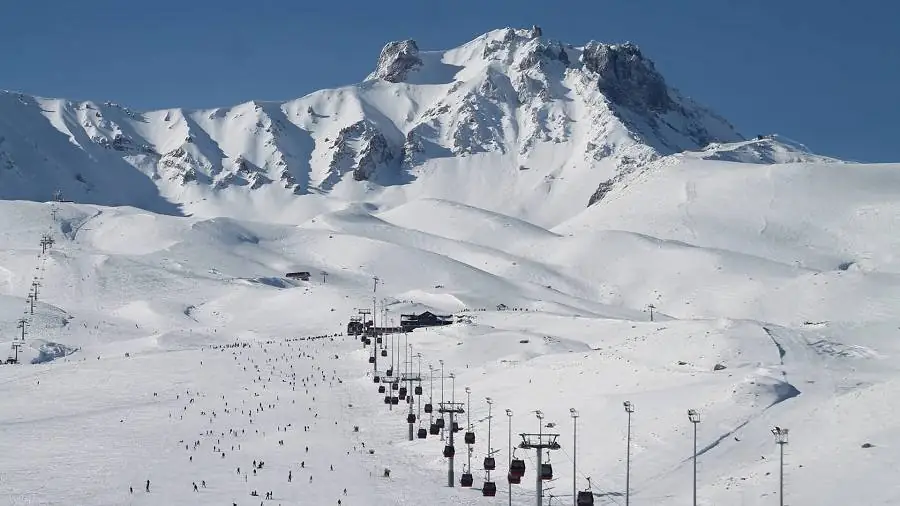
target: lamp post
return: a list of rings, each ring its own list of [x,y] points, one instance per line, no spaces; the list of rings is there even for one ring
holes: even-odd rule
[[[467,425],[466,430],[467,432],[472,430],[471,425],[471,407],[470,400],[471,388],[467,386],[465,390],[467,401],[466,413],[467,415]],[[472,449],[470,445],[467,449],[467,465],[468,473],[472,473],[471,465]],[[453,430],[452,426],[450,430]]]
[[[422,395],[416,395],[417,399],[417,421],[419,422],[419,426],[421,429],[421,399]],[[420,352],[416,354],[418,358],[418,371],[417,376],[419,379],[418,383],[421,391],[421,359],[422,355]]]
[[[694,409],[689,409],[688,412],[689,421],[693,424],[693,433],[694,431],[693,444],[693,506],[697,506],[697,427],[700,422],[700,417],[699,412]]]
[[[631,431],[631,415],[634,411],[634,405],[629,401],[624,401],[623,405],[627,415],[627,435],[626,458],[626,506],[630,506],[630,465]]]
[[[433,364],[429,364],[430,379],[430,383],[429,404],[433,404],[433,393],[434,371]],[[434,424],[433,417],[433,411],[429,413],[429,422],[430,426]]]
[[[443,406],[444,402],[444,362],[441,358],[439,361],[441,372],[441,406]],[[443,441],[444,439],[444,429],[442,426],[440,436],[440,440]],[[441,417],[443,420],[443,413]],[[445,424],[447,422],[441,422]]]
[[[536,452],[536,498],[538,506],[542,505],[543,494],[542,471],[542,453],[540,447]],[[539,422],[539,426],[538,441],[539,443],[543,441],[542,434],[544,413],[540,410],[535,410],[534,412]]]
[[[785,428],[777,427],[771,430],[779,447],[780,458],[779,463],[779,502],[780,506],[784,506],[784,447],[788,442],[788,438],[789,430]]]
[[[511,450],[512,446],[511,439],[511,420],[513,413],[511,409],[506,409],[505,411],[508,418],[508,465],[512,462],[511,455]],[[512,504],[511,499],[511,493],[512,487],[510,482],[508,485],[508,492],[509,506],[513,505]]]
[[[576,462],[577,454],[577,419],[579,415],[578,411],[574,408],[570,408],[570,413],[573,420],[573,490],[573,505],[577,506],[577,466]]]

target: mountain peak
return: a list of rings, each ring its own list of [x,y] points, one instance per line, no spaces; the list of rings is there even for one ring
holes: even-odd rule
[[[727,121],[673,89],[636,44],[590,42],[580,47],[545,36],[539,27],[494,29],[450,50],[422,50],[412,38],[385,44],[373,72],[359,85],[323,90],[283,103],[251,101],[231,107],[193,111],[174,109],[136,113],[112,103],[73,102],[0,92],[0,198],[49,199],[58,188],[77,201],[169,210],[179,205],[192,212],[258,194],[267,206],[308,205],[307,195],[352,200],[400,199],[399,195],[431,196],[518,214],[545,226],[559,223],[645,171],[656,159],[693,151],[706,158],[777,163],[811,157],[800,149],[769,142],[726,144],[744,140]]]
[[[384,46],[380,54],[375,71],[369,75],[367,79],[382,79],[386,81],[394,83],[403,82],[410,71],[420,68],[422,65],[422,61],[419,57],[419,49],[416,42],[410,38],[406,40],[390,42]]]
[[[586,70],[597,75],[599,90],[612,101],[637,108],[645,108],[655,112],[665,112],[671,108],[672,103],[665,80],[656,70],[653,62],[644,56],[638,46],[629,42],[622,44],[608,44],[591,41],[583,47],[581,60]]]

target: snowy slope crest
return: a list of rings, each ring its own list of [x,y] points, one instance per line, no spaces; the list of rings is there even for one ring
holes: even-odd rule
[[[673,89],[634,43],[610,44],[591,41],[580,47],[545,37],[539,28],[493,30],[449,51],[422,51],[413,39],[386,44],[372,73],[361,84],[322,91],[285,103],[254,101],[231,107],[202,110],[172,109],[140,113],[116,104],[46,99],[10,92],[0,93],[0,199],[48,200],[58,190],[74,201],[110,205],[131,205],[167,214],[227,214],[258,218],[265,215],[261,208],[311,193],[346,200],[371,200],[399,184],[406,195],[457,200],[461,203],[519,215],[544,225],[556,224],[594,203],[638,169],[663,156],[707,148],[705,156],[765,162],[797,159],[795,147],[777,141],[724,150],[718,144],[744,141],[728,122]],[[507,196],[504,201],[473,187],[486,178]],[[446,195],[446,184],[456,187],[456,195]]]

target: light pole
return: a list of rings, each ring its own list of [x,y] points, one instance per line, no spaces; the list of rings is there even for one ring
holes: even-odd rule
[[[693,506],[697,506],[697,427],[700,422],[700,417],[699,412],[694,409],[689,409],[688,414],[689,420],[693,425],[694,432],[693,443]]]
[[[487,457],[492,457],[494,453],[491,446],[491,436],[492,414],[492,408],[493,400],[490,396],[485,398],[489,410],[488,415],[488,448]],[[487,470],[488,481],[490,481],[490,470]]]
[[[421,428],[421,399],[422,395],[416,395],[417,399],[417,419],[419,427]],[[421,352],[417,353],[418,361],[418,372],[417,376],[419,379],[419,388],[421,385],[421,356],[422,358]],[[420,392],[422,391],[420,387]]]
[[[434,371],[433,364],[429,364],[430,378],[430,383],[429,404],[433,404],[433,389]],[[430,431],[430,426],[434,424],[433,415],[433,411],[429,413],[429,425],[430,423],[429,429]]]
[[[441,404],[443,407],[444,401],[444,361],[441,359],[439,363],[441,367]],[[444,439],[444,429],[445,428],[441,427],[440,440],[443,441]],[[447,422],[443,422],[442,425],[446,423]],[[443,413],[442,415],[441,414],[443,420]]]
[[[536,496],[537,506],[541,506],[543,497],[542,469],[542,453],[541,448],[538,448],[536,452]],[[542,434],[544,413],[540,410],[535,410],[534,412],[539,422],[538,444],[539,444],[543,441]]]
[[[512,446],[511,439],[511,421],[513,414],[512,410],[506,408],[506,414],[508,418],[508,465],[512,463],[511,454],[511,450]],[[508,485],[508,492],[509,506],[512,506],[511,495],[512,484],[510,482]]]
[[[471,407],[470,400],[471,388],[467,386],[465,389],[467,401],[467,426],[466,431],[468,432],[472,430],[471,421]],[[471,474],[472,473],[471,464],[472,449],[471,446],[468,446],[467,451],[467,472]],[[452,426],[450,430],[453,430]]]
[[[451,381],[451,403],[455,403],[455,373],[451,372],[448,376],[450,377]]]
[[[577,454],[577,419],[579,415],[578,411],[574,408],[570,408],[570,413],[573,420],[573,490],[573,505],[577,506],[577,488],[576,484],[577,480],[577,466],[576,462]]]
[[[629,401],[624,401],[623,405],[627,415],[627,435],[626,458],[626,506],[630,506],[630,465],[631,431],[631,415],[634,411],[634,405]]]
[[[784,506],[784,447],[788,442],[788,436],[789,430],[785,428],[776,427],[771,431],[774,435],[776,444],[778,444],[780,452],[779,471],[779,502],[780,506]]]

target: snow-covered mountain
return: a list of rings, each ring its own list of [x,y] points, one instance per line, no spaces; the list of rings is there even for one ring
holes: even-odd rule
[[[0,366],[0,496],[12,505],[137,505],[256,504],[267,490],[274,494],[267,504],[484,505],[482,457],[496,455],[499,503],[535,504],[535,462],[526,451],[528,474],[519,485],[507,485],[507,435],[537,430],[536,409],[560,436],[545,504],[569,501],[573,481],[603,505],[623,505],[627,482],[634,504],[691,505],[692,449],[698,449],[698,499],[703,506],[774,504],[778,491],[778,449],[770,432],[774,426],[791,429],[784,465],[787,503],[829,506],[900,504],[896,480],[900,426],[894,413],[900,389],[900,233],[900,165],[847,163],[811,153],[802,144],[772,134],[743,139],[728,123],[670,88],[635,46],[590,43],[578,48],[542,37],[539,30],[495,30],[449,52],[422,52],[413,40],[388,44],[365,82],[283,103],[249,103],[225,109],[136,113],[120,106],[0,94],[0,360],[18,352],[21,364]],[[344,331],[349,317],[377,301],[387,319],[425,310],[455,315],[455,324],[414,330],[391,350],[409,345],[436,374],[416,404],[472,393],[474,488],[447,488],[443,436],[408,439],[407,410],[387,407],[374,382],[370,351],[355,338],[296,340]],[[570,413],[578,409],[577,473]],[[493,399],[493,442],[489,442],[487,397]],[[626,478],[626,434],[631,434],[631,476]],[[468,449],[456,439],[457,472]],[[687,420],[689,407],[701,411],[699,428]],[[629,427],[622,402],[637,406]],[[307,281],[287,278],[293,270],[312,273]],[[416,425],[429,427],[429,416],[417,411]],[[388,359],[378,353],[378,374],[384,375]],[[73,202],[48,202],[57,190]]]
[[[554,225],[584,209],[641,167],[666,155],[717,146],[715,153],[753,158],[754,146],[726,149],[721,144],[744,140],[727,121],[671,88],[636,45],[594,42],[575,46],[543,36],[537,27],[527,30],[509,28],[492,31],[449,51],[421,51],[412,39],[385,45],[374,71],[360,84],[317,92],[285,103],[253,102],[216,109],[137,112],[117,104],[41,98],[10,92],[0,93],[0,198],[48,201],[57,189],[73,201],[111,205],[125,204],[166,213],[254,216],[293,221],[305,214],[296,196],[401,203],[415,196],[446,198],[521,216],[544,225]]]

